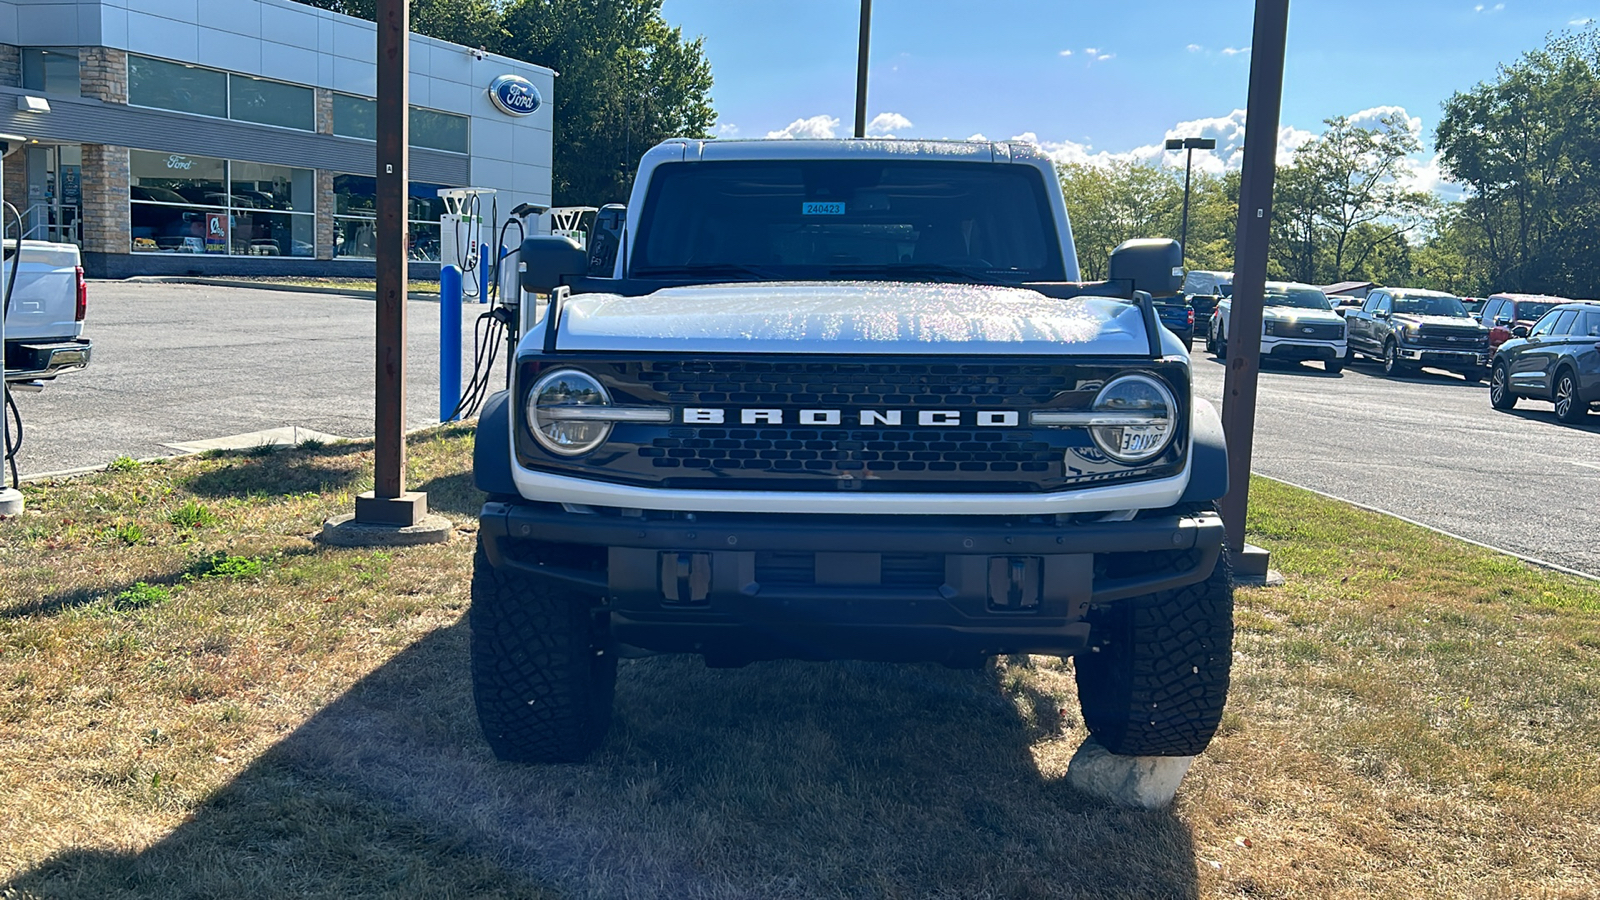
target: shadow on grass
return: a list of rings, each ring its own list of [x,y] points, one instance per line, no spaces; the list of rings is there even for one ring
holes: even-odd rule
[[[358,445],[342,445],[311,451],[306,450],[259,453],[244,451],[220,455],[221,465],[186,480],[183,486],[197,495],[213,499],[292,495],[308,492],[323,493],[344,488],[362,478],[367,468],[358,457],[364,448]]]
[[[488,496],[474,486],[473,474],[469,471],[435,478],[413,488],[428,494],[428,506],[431,511],[473,517],[478,516]]]
[[[47,897],[346,897],[501,896],[762,897],[856,896],[1192,898],[1197,894],[1194,851],[1188,829],[1172,812],[1117,810],[1080,795],[1036,765],[1029,731],[988,672],[852,663],[768,663],[737,670],[712,670],[684,657],[625,662],[619,679],[616,722],[606,743],[588,765],[527,767],[495,763],[477,733],[468,697],[465,624],[460,623],[425,636],[330,704],[201,804],[183,824],[142,853],[67,850],[0,887],[0,894]]]

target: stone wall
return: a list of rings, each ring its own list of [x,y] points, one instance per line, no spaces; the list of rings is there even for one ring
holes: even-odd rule
[[[0,86],[13,87],[21,87],[21,80],[20,49],[14,45],[0,44]]]
[[[334,192],[334,173],[327,170],[316,170],[315,230],[316,258],[326,260],[333,258],[335,197]]]
[[[130,208],[129,204],[130,160],[128,147],[82,144],[82,225],[83,249],[87,252],[115,254],[128,254],[131,248]]]
[[[314,98],[315,102],[315,131],[320,134],[333,134],[333,94],[331,90],[323,88],[315,88]]]
[[[81,96],[109,102],[126,104],[128,100],[128,76],[127,55],[124,51],[100,47],[85,47],[79,49]]]

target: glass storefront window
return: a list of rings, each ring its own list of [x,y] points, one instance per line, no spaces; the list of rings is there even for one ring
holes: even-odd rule
[[[134,252],[258,255],[311,257],[315,253],[314,170],[138,150],[130,153],[130,219]]]
[[[374,255],[375,209],[375,177],[344,174],[334,176],[335,210],[335,257],[370,258]],[[420,261],[438,261],[440,253],[440,235],[439,218],[444,212],[444,203],[436,193],[447,185],[411,182],[408,193],[408,254],[410,259]]]
[[[228,90],[227,75],[219,71],[129,54],[128,58],[129,72],[129,104],[224,118],[228,116]]]
[[[463,154],[469,152],[469,121],[467,117],[414,107],[410,111],[410,145]]]
[[[76,50],[22,48],[21,53],[22,87],[26,90],[58,95],[79,96],[81,92],[79,57]]]
[[[314,97],[312,89],[299,86],[242,75],[232,74],[229,78],[230,103],[229,107],[231,119],[309,131],[315,129]]]
[[[337,135],[368,140],[376,140],[376,101],[345,94],[333,93],[333,133]]]

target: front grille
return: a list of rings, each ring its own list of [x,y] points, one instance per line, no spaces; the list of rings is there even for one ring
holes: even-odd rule
[[[885,431],[677,428],[637,451],[657,469],[675,468],[793,472],[810,471],[1046,473],[1061,454],[1048,443],[1034,440],[1032,431],[959,429]]]
[[[1335,323],[1307,323],[1290,325],[1284,324],[1278,324],[1275,328],[1274,337],[1295,338],[1311,340],[1339,340],[1345,337],[1344,325]]]
[[[1417,337],[1410,342],[1421,348],[1469,351],[1487,349],[1487,333],[1475,328],[1446,326],[1424,326]]]
[[[920,587],[938,587],[946,582],[945,557],[939,554],[885,553],[880,556],[880,583],[887,587],[915,588]],[[755,554],[754,580],[763,585],[811,586],[816,584],[816,555],[809,553],[777,552],[759,552]]]
[[[1045,492],[1171,475],[1182,467],[1188,429],[1181,427],[1170,448],[1144,467],[1118,465],[1098,450],[1086,429],[1029,427],[1030,411],[1088,409],[1104,382],[1131,368],[1125,360],[973,357],[951,360],[812,356],[802,359],[772,355],[757,357],[563,359],[561,363],[586,369],[601,379],[618,403],[673,408],[673,423],[619,423],[603,447],[581,457],[553,458],[518,429],[518,455],[527,467],[620,483],[663,488],[739,491],[992,492]],[[1136,367],[1165,379],[1179,399],[1190,395],[1186,369],[1180,362],[1148,361]],[[959,420],[948,427],[920,421],[919,411],[953,411]],[[835,422],[815,425],[800,418],[802,411],[831,411]],[[775,422],[741,422],[745,410],[768,410]],[[980,412],[1010,416],[1015,425],[981,424]],[[525,386],[538,377],[539,364],[526,364],[517,381]],[[724,422],[686,420],[690,409],[726,418]]]

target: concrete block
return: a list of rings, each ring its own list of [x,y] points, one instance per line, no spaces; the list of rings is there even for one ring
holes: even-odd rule
[[[1069,763],[1068,779],[1074,788],[1120,806],[1156,809],[1169,805],[1193,761],[1193,757],[1122,756],[1111,753],[1091,737],[1082,744]]]

